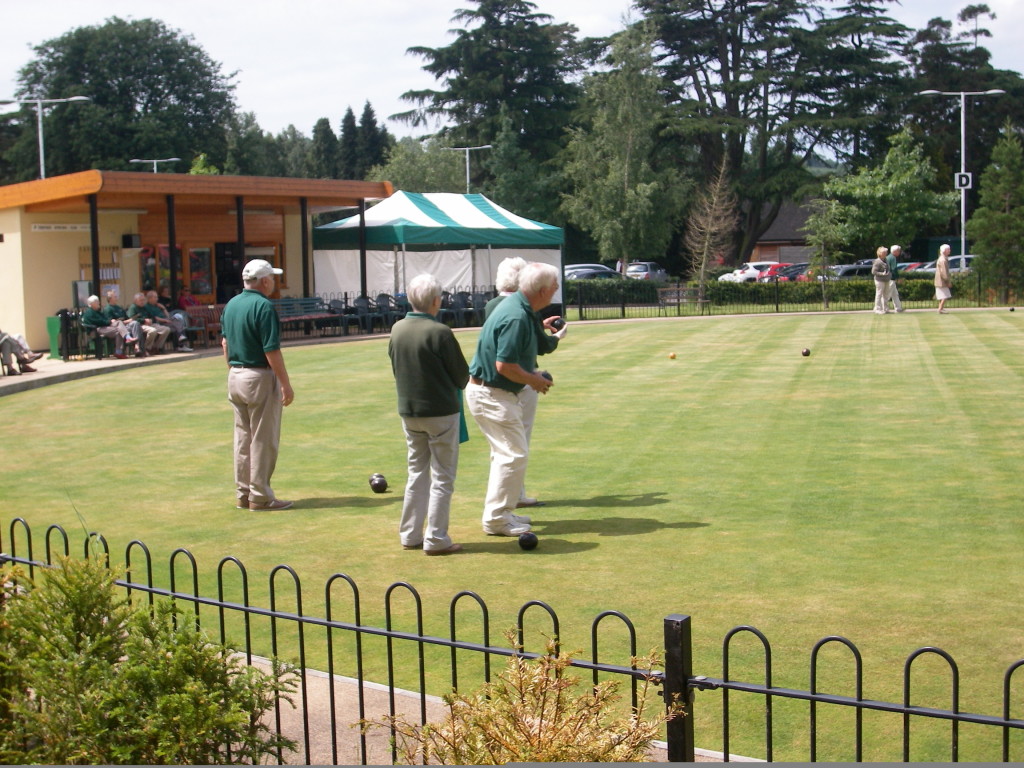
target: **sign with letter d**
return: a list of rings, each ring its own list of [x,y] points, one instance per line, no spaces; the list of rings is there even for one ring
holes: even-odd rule
[[[955,173],[955,189],[959,190],[970,189],[972,188],[972,174],[968,172]]]

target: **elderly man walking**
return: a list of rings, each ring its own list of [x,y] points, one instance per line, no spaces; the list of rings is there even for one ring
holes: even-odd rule
[[[538,311],[549,305],[559,286],[557,268],[547,264],[530,263],[520,271],[518,291],[504,299],[486,320],[480,332],[475,355],[469,367],[470,381],[466,391],[466,402],[473,417],[488,441],[491,449],[490,473],[482,518],[483,531],[490,535],[517,536],[530,530],[529,519],[515,514],[527,469],[529,448],[524,419],[524,407],[518,393],[528,385],[541,394],[546,394],[552,386],[551,381],[536,370]],[[550,318],[543,322],[549,328]]]
[[[899,259],[903,250],[899,244],[892,245],[886,258],[890,273],[890,279],[884,308],[888,309],[888,301],[892,302],[894,310],[899,313],[904,311],[897,286],[897,280],[899,273]]]
[[[451,503],[459,456],[460,414],[459,391],[466,387],[469,376],[466,360],[451,328],[435,320],[441,304],[442,286],[431,274],[420,274],[407,285],[407,296],[413,310],[392,327],[388,350],[396,383],[398,405],[408,448],[408,475],[399,530],[404,550],[421,549],[429,556],[447,555],[462,551],[462,545],[453,543],[448,533]]]
[[[276,511],[291,508],[294,502],[277,499],[269,483],[278,459],[282,408],[293,403],[294,395],[280,347],[280,320],[268,297],[275,291],[275,276],[283,273],[263,259],[247,262],[242,271],[244,290],[229,301],[222,312],[222,348],[229,367],[228,398],[234,408],[234,470],[237,508],[258,511]]]

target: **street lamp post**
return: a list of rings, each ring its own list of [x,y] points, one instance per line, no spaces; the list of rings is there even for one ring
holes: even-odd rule
[[[171,157],[173,158],[153,159],[140,159],[136,158],[128,160],[131,163],[153,163],[153,172],[158,173],[158,163],[178,162],[182,159],[177,157]]]
[[[50,104],[91,101],[90,97],[84,96],[75,96],[67,98],[43,99],[22,99],[0,100],[0,105],[17,104],[22,105],[35,104],[37,112],[37,127],[39,156],[40,178],[46,179],[43,122],[43,111],[44,105]]]
[[[955,187],[961,191],[961,255],[966,255],[966,229],[967,191],[972,187],[972,180],[966,169],[966,96],[984,96],[1005,94],[1005,90],[997,89],[991,89],[983,92],[945,92],[934,90],[925,90],[918,92],[918,95],[937,96],[956,96],[960,98],[961,147],[960,151],[961,159],[961,170],[955,179]]]
[[[470,190],[470,151],[491,148],[493,145],[488,144],[472,147],[444,147],[443,149],[454,151],[465,151],[466,183],[466,193],[469,194]]]

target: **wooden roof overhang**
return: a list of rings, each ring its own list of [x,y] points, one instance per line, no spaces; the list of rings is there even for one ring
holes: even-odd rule
[[[222,215],[235,212],[240,198],[245,208],[282,214],[315,213],[359,206],[367,201],[389,197],[392,193],[391,182],[376,182],[241,176],[200,175],[91,170],[0,187],[0,210],[23,206],[27,212],[88,213],[93,195],[99,213],[106,211],[144,211],[151,214],[167,213],[169,197],[176,211]]]

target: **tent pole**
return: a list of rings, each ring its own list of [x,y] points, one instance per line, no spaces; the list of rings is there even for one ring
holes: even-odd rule
[[[361,296],[367,297],[367,281],[366,274],[367,264],[366,241],[366,224],[365,219],[366,207],[366,203],[365,199],[360,199],[358,207],[359,215],[359,241],[360,263],[360,278]]]

